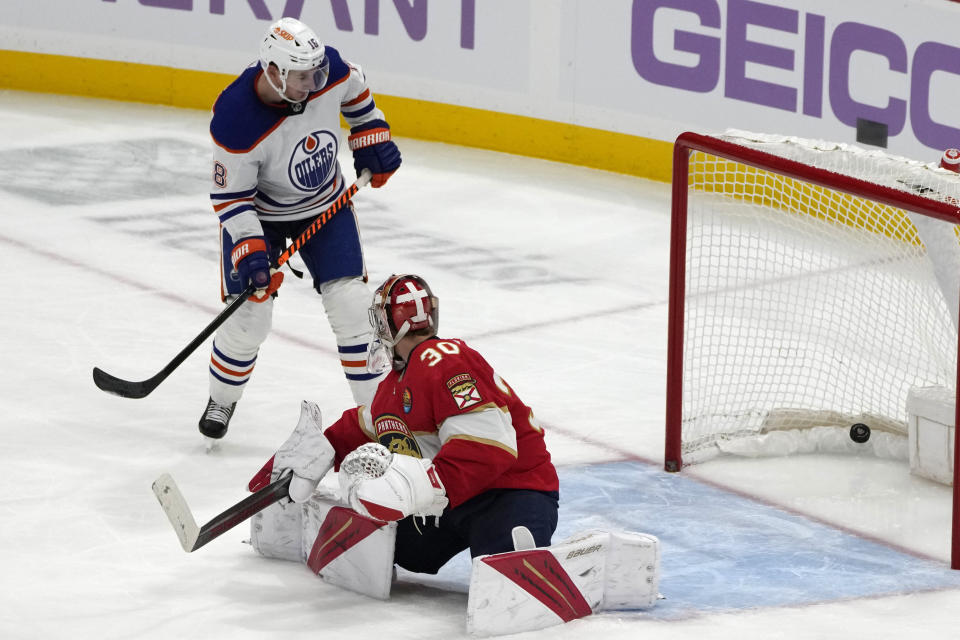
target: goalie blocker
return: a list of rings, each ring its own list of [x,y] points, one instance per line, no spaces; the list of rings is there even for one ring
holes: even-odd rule
[[[602,611],[651,608],[658,598],[660,548],[658,539],[652,535],[622,531],[587,531],[550,547],[532,548],[532,536],[521,526],[513,534],[517,551],[474,557],[467,606],[467,631],[475,635],[497,635],[545,628]],[[274,504],[252,518],[251,544],[262,556],[301,562],[328,583],[378,599],[389,599],[392,583],[396,522],[385,523],[359,514],[341,504],[336,493],[322,486],[306,503]]]

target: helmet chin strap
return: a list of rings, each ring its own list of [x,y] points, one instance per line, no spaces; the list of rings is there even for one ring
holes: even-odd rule
[[[396,334],[391,340],[391,346],[396,346],[403,338],[407,333],[409,329],[410,325],[408,321],[405,321]]]
[[[285,95],[286,85],[286,76],[281,73],[282,86],[278,88],[273,82],[268,72],[264,70],[264,74],[268,83],[273,90],[277,92],[282,99],[292,104],[297,104],[297,102],[289,98]]]

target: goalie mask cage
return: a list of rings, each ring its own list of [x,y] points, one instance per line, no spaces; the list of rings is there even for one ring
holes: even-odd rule
[[[847,431],[857,422],[865,423],[877,434],[904,440],[907,435],[906,397],[911,387],[942,386],[957,394],[957,323],[960,280],[960,176],[934,166],[844,144],[732,131],[719,136],[683,133],[674,148],[668,347],[665,468],[670,472],[772,434],[832,432]],[[951,568],[960,569],[960,483],[956,482],[960,449],[955,443]]]

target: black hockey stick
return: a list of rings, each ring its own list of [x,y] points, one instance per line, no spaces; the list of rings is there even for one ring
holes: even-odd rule
[[[97,367],[93,367],[93,379],[96,386],[105,392],[128,398],[138,399],[147,396],[167,377],[202,343],[238,309],[255,291],[255,287],[251,284],[216,316],[207,326],[162,369],[152,377],[141,381],[131,381],[118,378]]]
[[[170,474],[162,474],[152,485],[152,489],[175,531],[185,552],[192,552],[274,503],[287,496],[292,474],[288,473],[281,478],[232,506],[199,528],[182,494]]]
[[[141,381],[131,381],[119,378],[108,373],[97,367],[93,368],[93,379],[96,386],[105,392],[128,398],[139,399],[148,395],[180,365],[190,354],[222,325],[255,292],[255,287],[251,284],[230,303],[184,348],[165,366],[156,375]],[[356,192],[370,181],[371,175],[368,170],[364,170],[359,178],[327,209],[316,217],[313,222],[278,258],[274,266],[277,270],[291,258],[330,218],[347,204]]]

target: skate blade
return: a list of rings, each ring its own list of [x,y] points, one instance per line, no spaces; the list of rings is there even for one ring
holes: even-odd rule
[[[204,436],[205,452],[206,454],[210,454],[214,452],[219,451],[220,447],[220,440]]]

